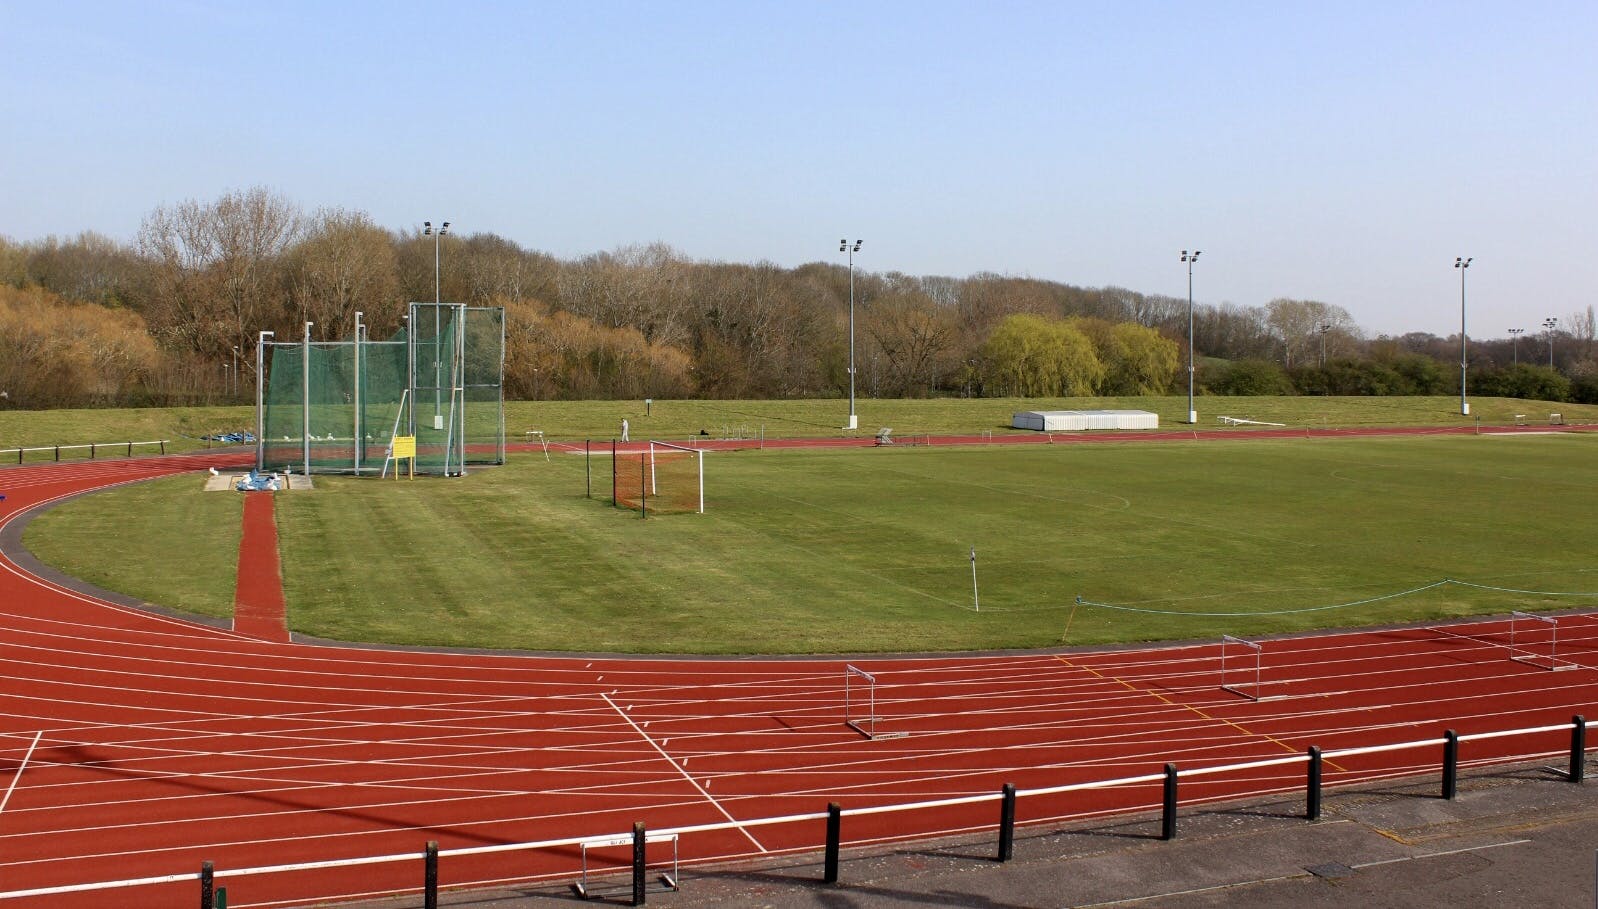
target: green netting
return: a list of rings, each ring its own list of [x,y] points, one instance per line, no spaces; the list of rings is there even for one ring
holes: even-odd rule
[[[505,460],[505,440],[503,406],[503,308],[467,308],[465,312],[464,376],[463,395],[464,409],[465,463],[470,464],[502,464]]]
[[[417,437],[416,473],[458,475],[466,464],[504,463],[502,376],[503,370],[503,311],[499,309],[412,303],[408,328],[389,341],[331,342],[267,345],[268,382],[263,399],[260,457],[263,469],[297,472],[381,473],[394,434]]]

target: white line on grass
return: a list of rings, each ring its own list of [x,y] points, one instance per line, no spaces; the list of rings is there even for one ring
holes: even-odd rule
[[[736,825],[738,830],[763,853],[769,852],[756,838],[713,797],[676,761],[615,703],[608,695],[601,692],[600,696],[620,716],[686,780],[729,821]]]

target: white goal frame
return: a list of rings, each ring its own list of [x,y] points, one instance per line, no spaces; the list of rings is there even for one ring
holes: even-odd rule
[[[649,463],[650,495],[658,495],[657,476],[655,457],[657,448],[691,454],[694,458],[698,484],[697,513],[703,514],[705,510],[704,495],[704,458],[705,450],[651,439],[648,443],[649,449]]]

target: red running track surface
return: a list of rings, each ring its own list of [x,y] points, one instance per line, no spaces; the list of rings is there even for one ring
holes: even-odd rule
[[[6,558],[0,571],[0,877],[4,891],[195,872],[203,860],[228,869],[420,851],[428,839],[450,848],[625,833],[639,819],[655,829],[823,811],[830,800],[849,808],[996,792],[1007,781],[1023,789],[1155,773],[1168,761],[1188,768],[1326,750],[1565,722],[1598,706],[1598,621],[1580,614],[1560,620],[1561,652],[1579,668],[1555,673],[1507,659],[1505,619],[1267,641],[1261,702],[1219,689],[1219,644],[1082,652],[854,660],[876,676],[880,725],[905,737],[868,741],[843,724],[844,660],[643,659],[430,653],[276,643],[100,601],[31,575]],[[80,492],[229,462],[205,455],[0,470],[0,531],[28,509]],[[293,906],[416,889],[419,862],[226,878],[233,906]],[[741,827],[682,839],[684,860],[743,858],[819,848],[821,823]],[[441,867],[445,886],[575,876],[579,854],[570,848],[452,858]],[[997,808],[987,804],[847,819],[847,843],[925,836],[991,826]],[[1023,824],[1157,806],[1159,784],[1022,800]],[[1302,765],[1184,780],[1183,804],[1299,787]],[[1327,784],[1437,770],[1439,754],[1404,750],[1327,762]],[[160,907],[195,904],[194,881],[72,896],[74,907]],[[1498,762],[1567,748],[1568,736],[1551,733],[1536,740],[1494,739],[1465,745],[1465,762]],[[0,901],[4,906],[61,906],[62,896]]]

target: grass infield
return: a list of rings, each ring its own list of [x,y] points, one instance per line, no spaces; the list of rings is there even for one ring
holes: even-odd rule
[[[541,650],[748,653],[962,650],[1245,635],[1533,609],[1591,607],[1598,598],[1524,593],[1598,591],[1587,540],[1598,538],[1594,490],[1598,435],[1562,434],[1225,441],[1000,447],[745,451],[707,455],[707,513],[641,518],[584,495],[582,457],[516,453],[509,464],[455,480],[381,481],[318,477],[316,492],[280,494],[276,501],[291,628],[340,640]],[[42,557],[102,584],[163,603],[226,615],[231,609],[232,563],[193,557],[193,532],[171,528],[204,519],[209,545],[237,544],[237,499],[184,476],[77,500],[40,517],[25,540]],[[1445,577],[1504,590],[1449,585],[1380,600]],[[609,463],[595,457],[596,495],[608,495]],[[970,552],[975,547],[980,611],[974,609]],[[115,547],[92,532],[117,526]]]

